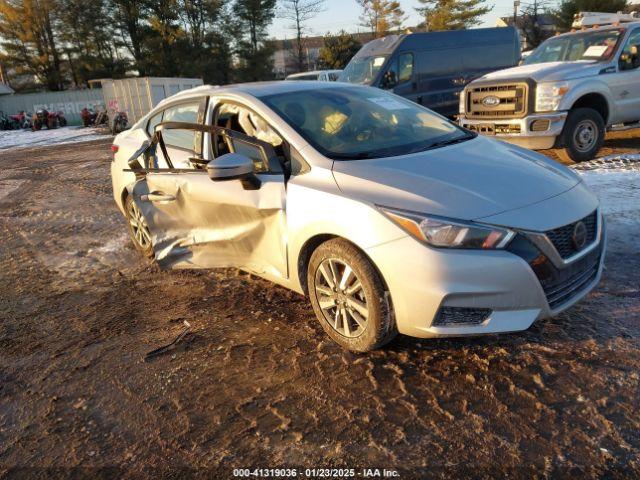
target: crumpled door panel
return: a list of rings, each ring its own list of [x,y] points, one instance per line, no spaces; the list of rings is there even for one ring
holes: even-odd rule
[[[245,190],[238,180],[213,182],[205,172],[194,170],[194,173],[178,173],[150,172],[133,187],[133,195],[149,226],[157,262],[163,268],[197,268],[238,267],[260,274],[266,273],[283,278],[287,278],[286,246],[285,189],[283,175],[261,175],[262,187],[257,190]]]

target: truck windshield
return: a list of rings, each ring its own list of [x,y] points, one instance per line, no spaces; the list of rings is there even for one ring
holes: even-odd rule
[[[328,158],[351,160],[397,156],[445,146],[474,138],[475,134],[464,130],[425,108],[403,98],[374,88],[349,86],[348,85],[288,92],[260,98],[317,150]]]
[[[339,81],[351,83],[366,84],[371,84],[386,61],[386,56],[378,55],[380,56],[356,57],[352,59],[340,75]]]
[[[599,31],[593,31],[582,33],[578,33],[549,39],[540,45],[524,62],[524,64],[535,64],[551,62],[574,61],[584,60],[599,61],[609,59],[614,52],[619,39],[623,32],[622,28],[613,30]]]

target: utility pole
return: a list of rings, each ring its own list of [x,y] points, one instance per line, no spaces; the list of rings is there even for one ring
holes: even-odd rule
[[[513,4],[514,8],[514,12],[513,19],[514,27],[518,28],[517,27],[516,22],[517,24],[517,12],[518,8],[520,5],[520,0],[514,0]]]

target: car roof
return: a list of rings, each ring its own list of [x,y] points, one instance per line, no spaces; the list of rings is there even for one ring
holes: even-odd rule
[[[358,86],[353,84],[331,82],[311,81],[293,81],[270,81],[232,84],[221,86],[205,85],[182,91],[164,100],[163,103],[189,97],[201,95],[217,95],[228,93],[241,92],[258,98],[270,95],[316,89],[333,88],[339,87],[344,88],[353,88]]]

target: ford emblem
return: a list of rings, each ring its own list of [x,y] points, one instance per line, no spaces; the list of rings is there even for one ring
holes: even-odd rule
[[[487,96],[482,99],[482,104],[487,107],[493,107],[498,106],[501,102],[500,98],[499,98],[495,96]]]

